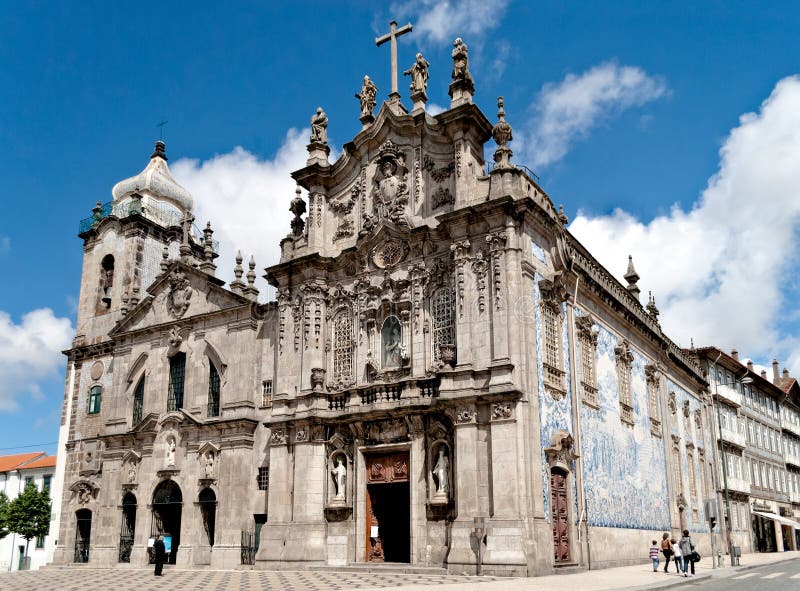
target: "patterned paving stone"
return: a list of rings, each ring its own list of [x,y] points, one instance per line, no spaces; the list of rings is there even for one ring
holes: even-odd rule
[[[166,588],[184,591],[222,591],[280,589],[284,591],[335,591],[353,589],[383,589],[409,585],[438,585],[448,583],[475,583],[499,580],[492,577],[477,578],[453,575],[433,575],[386,573],[361,573],[316,571],[312,573],[301,571],[194,571],[165,568],[163,579],[154,577],[151,569],[100,569],[84,567],[49,568],[39,571],[0,573],[0,591],[16,591],[24,589],[71,591],[101,590],[122,591],[162,591]]]

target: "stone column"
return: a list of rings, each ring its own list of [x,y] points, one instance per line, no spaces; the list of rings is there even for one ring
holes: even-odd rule
[[[450,547],[447,557],[448,571],[476,573],[478,542],[473,534],[473,517],[480,516],[480,479],[478,461],[478,436],[477,413],[474,404],[456,406],[454,416],[455,442],[455,461],[452,467],[457,518],[451,525]]]
[[[494,573],[521,576],[527,575],[527,560],[525,551],[526,531],[520,515],[519,498],[519,476],[517,470],[518,451],[517,446],[517,424],[515,419],[517,403],[512,401],[503,401],[490,404],[491,471],[492,513],[487,527],[486,547],[482,562]]]
[[[293,506],[292,502],[293,478],[293,458],[289,451],[287,427],[283,425],[271,426],[268,501],[268,522],[262,526],[260,534],[259,548],[256,558],[256,568],[261,561],[261,568],[265,568],[263,561],[283,561],[284,542],[292,519]]]
[[[294,492],[292,500],[293,519],[291,525],[286,533],[283,560],[290,562],[326,562],[326,530],[324,516],[325,494],[325,480],[327,476],[327,463],[322,426],[302,424],[295,427],[294,434]]]

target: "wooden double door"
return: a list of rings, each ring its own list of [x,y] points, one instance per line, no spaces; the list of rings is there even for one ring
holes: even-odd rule
[[[410,499],[409,476],[409,452],[396,452],[389,454],[365,456],[367,477],[366,506],[366,562],[393,562],[406,563],[410,562]]]
[[[564,563],[569,563],[571,559],[570,552],[570,537],[568,479],[567,472],[559,468],[552,468],[551,473],[551,522],[553,530],[554,556],[555,564]]]

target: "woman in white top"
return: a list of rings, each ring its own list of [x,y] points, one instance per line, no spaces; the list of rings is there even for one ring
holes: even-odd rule
[[[673,549],[675,562],[678,568],[677,571],[679,575],[682,569],[685,571],[683,568],[682,553],[679,542],[678,544],[674,538],[670,540]]]

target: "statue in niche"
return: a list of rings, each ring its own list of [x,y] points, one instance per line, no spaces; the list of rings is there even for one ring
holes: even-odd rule
[[[361,113],[361,117],[372,117],[373,111],[376,105],[377,86],[370,80],[369,76],[365,75],[360,93],[356,94],[355,97],[360,100]]]
[[[396,316],[389,316],[384,322],[381,332],[382,343],[383,347],[382,364],[382,368],[396,367],[400,367],[402,362],[403,353],[401,324]]]
[[[204,468],[205,478],[213,478],[214,472],[214,454],[211,452],[206,452],[205,457]]]
[[[345,464],[343,461],[343,457],[341,454],[336,456],[336,465],[331,471],[334,479],[335,489],[335,495],[332,501],[339,503],[344,503],[346,500],[346,485],[347,469]]]
[[[412,95],[418,93],[425,93],[429,76],[429,62],[423,57],[421,53],[417,53],[415,62],[408,70],[404,71],[404,75],[411,76],[411,81],[410,88]]]
[[[434,496],[436,498],[447,498],[449,491],[448,473],[449,467],[449,461],[445,453],[446,450],[444,445],[440,445],[438,449],[438,458],[432,472],[436,489]]]
[[[327,133],[328,119],[325,113],[321,107],[318,107],[317,111],[311,118],[311,134],[310,139],[311,143],[317,142],[318,143],[327,144]]]
[[[167,443],[168,447],[167,452],[167,459],[166,464],[169,468],[175,466],[176,440],[172,437],[170,437]]]
[[[128,466],[128,482],[132,484],[133,483],[135,483],[137,474],[137,470],[136,465],[134,462],[130,462]]]

